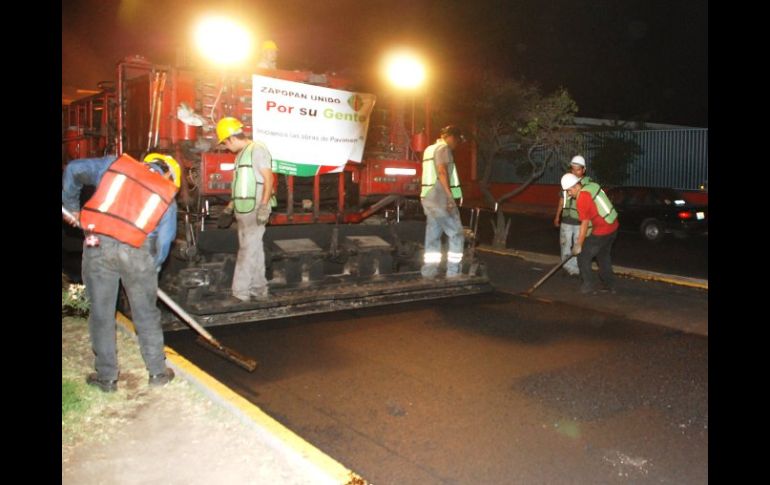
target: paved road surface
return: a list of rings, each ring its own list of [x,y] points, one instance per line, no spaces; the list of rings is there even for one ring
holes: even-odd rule
[[[707,483],[708,471],[708,338],[702,334],[680,331],[676,310],[702,321],[707,312],[707,292],[624,278],[618,297],[611,302],[601,298],[547,302],[505,293],[303,317],[282,321],[216,328],[215,333],[223,343],[259,358],[262,366],[252,375],[195,346],[189,332],[169,334],[167,338],[171,346],[321,449],[373,483]],[[539,278],[544,268],[514,258],[488,255],[482,257],[494,268],[493,280],[502,290],[517,293]],[[545,299],[574,294],[575,280],[553,277],[534,295]],[[687,324],[708,331],[704,321]]]

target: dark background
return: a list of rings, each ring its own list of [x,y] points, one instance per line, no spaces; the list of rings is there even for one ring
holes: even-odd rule
[[[62,2],[62,88],[96,89],[96,82],[113,79],[115,62],[129,55],[140,54],[155,62],[169,63],[192,44],[190,30],[195,20],[206,11],[233,15],[253,31],[258,40],[274,39],[279,48],[278,66],[285,69],[311,69],[317,72],[350,69],[371,69],[387,49],[396,45],[412,46],[431,62],[431,83],[440,83],[442,78],[484,68],[537,83],[546,93],[560,86],[566,87],[579,106],[578,116],[629,119],[708,127],[708,3],[704,0],[479,0],[475,1],[375,0],[331,0],[327,2],[304,0],[263,1],[259,0],[125,0],[118,2],[99,0],[74,0]]]

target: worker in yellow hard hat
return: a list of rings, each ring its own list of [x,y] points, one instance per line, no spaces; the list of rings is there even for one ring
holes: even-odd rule
[[[115,346],[116,336],[115,310],[119,284],[123,287],[128,298],[142,356],[149,375],[148,385],[152,387],[164,386],[174,378],[174,371],[167,367],[160,311],[157,306],[158,274],[176,236],[177,210],[175,199],[179,185],[179,166],[172,157],[156,153],[139,162],[126,154],[72,160],[65,168],[62,181],[62,203],[63,215],[68,223],[82,227],[86,235],[82,256],[82,275],[90,303],[89,334],[94,355],[94,372],[86,376],[85,383],[107,393],[118,390],[119,361]],[[80,196],[84,185],[97,187],[94,193],[81,207]]]
[[[273,40],[266,40],[261,44],[260,59],[256,67],[267,69],[277,69],[277,54],[278,48],[276,44]]]
[[[150,153],[144,158],[144,162],[158,166],[161,172],[165,175],[167,174],[178,188],[181,186],[181,170],[177,161],[171,156],[158,153]]]
[[[235,118],[226,117],[217,122],[216,130],[218,141],[230,151],[236,153],[235,167],[231,187],[231,200],[220,217],[217,224],[220,229],[225,229],[232,223],[233,213],[238,227],[239,246],[232,284],[233,303],[246,302],[252,298],[263,300],[268,297],[267,280],[265,274],[264,249],[262,240],[271,212],[271,197],[273,185],[272,158],[266,146],[262,142],[250,140],[243,131],[243,124]]]

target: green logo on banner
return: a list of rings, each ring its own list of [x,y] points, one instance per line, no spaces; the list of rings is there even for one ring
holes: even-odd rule
[[[314,176],[319,170],[319,166],[315,165],[305,164],[273,159],[272,164],[272,171],[275,173],[304,177]]]
[[[353,94],[355,95],[350,96],[347,101],[349,105],[353,110],[357,112],[361,109],[362,109],[364,105],[363,98],[357,94]]]

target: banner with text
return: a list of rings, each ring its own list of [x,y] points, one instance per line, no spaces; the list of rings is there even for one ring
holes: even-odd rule
[[[348,161],[361,163],[369,121],[376,98],[373,94],[350,92],[278,79],[253,74],[253,138],[266,144],[272,156],[274,172],[288,175],[311,176],[317,174],[340,172]]]

